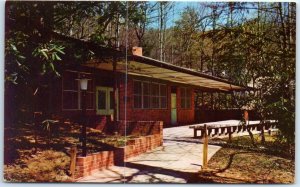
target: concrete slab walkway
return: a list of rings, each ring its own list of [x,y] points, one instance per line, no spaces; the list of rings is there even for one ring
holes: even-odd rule
[[[189,126],[168,128],[164,129],[164,145],[154,150],[129,159],[124,166],[114,166],[109,168],[109,169],[96,172],[92,175],[84,178],[77,182],[104,183],[119,182],[130,183],[192,183],[199,170],[201,170],[202,162],[202,154],[203,146],[198,139],[193,139],[193,130],[188,128]],[[222,147],[218,146],[209,145],[208,150],[208,158],[210,158]]]

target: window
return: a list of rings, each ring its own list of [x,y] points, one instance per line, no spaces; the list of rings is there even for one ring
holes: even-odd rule
[[[165,85],[160,85],[160,108],[167,108],[167,86]]]
[[[142,82],[136,81],[134,81],[134,96],[133,94],[134,100],[134,108],[142,108]]]
[[[79,77],[78,76],[76,72],[74,72],[66,71],[63,76],[63,109],[78,109],[78,85],[78,81],[75,80]]]
[[[159,84],[153,84],[152,82],[151,87],[151,108],[159,108]]]
[[[210,110],[212,109],[211,98],[211,93],[207,92],[203,92],[203,109]]]
[[[167,108],[167,86],[162,84],[138,81],[134,80],[134,95],[133,93],[134,100],[134,108],[139,108],[148,109],[152,108],[153,109],[163,109]]]
[[[182,88],[180,89],[181,103],[181,108],[183,108],[187,109],[191,108],[191,90],[187,88]]]
[[[213,93],[213,104],[212,108],[216,110],[219,109],[219,94],[217,93]]]
[[[150,83],[148,82],[144,82],[142,83],[143,87],[142,85],[143,91],[143,108],[148,109],[146,108],[150,108],[150,97],[151,99],[150,90]]]
[[[224,93],[219,93],[219,103],[220,109],[227,109],[229,105],[229,100],[230,102],[228,94]]]
[[[224,102],[223,93],[218,93],[218,109],[223,109],[224,107]]]
[[[83,72],[71,71],[68,70],[64,72],[62,82],[62,109],[65,110],[80,110],[81,108],[81,92],[79,83],[78,79],[83,75],[88,78],[91,79],[91,75],[92,74]],[[86,100],[87,109],[93,109],[94,107],[94,97],[93,84],[92,80],[89,80],[88,85],[88,89],[86,93]]]

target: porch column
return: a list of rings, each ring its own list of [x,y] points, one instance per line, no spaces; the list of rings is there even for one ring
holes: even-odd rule
[[[225,93],[225,97],[226,105],[226,110],[228,110],[229,106],[228,93]]]
[[[222,104],[220,95],[221,95],[219,91],[218,94],[218,101],[219,109],[222,109],[221,104]]]
[[[202,109],[204,108],[204,93],[205,92],[201,91],[201,97]]]
[[[231,109],[235,108],[234,107],[234,95],[233,90],[230,95],[231,97]]]
[[[213,92],[210,93],[211,97],[211,107],[212,111],[214,108],[213,104],[214,106],[213,96]]]
[[[117,92],[117,87],[118,83],[117,74],[116,68],[117,64],[116,57],[113,57],[113,83],[114,81],[113,86],[113,104],[114,108],[113,113],[113,121],[115,122],[117,119],[117,98],[118,100],[117,95],[118,97]]]

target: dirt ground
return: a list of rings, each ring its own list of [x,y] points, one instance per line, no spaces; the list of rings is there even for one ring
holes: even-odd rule
[[[242,138],[235,139],[232,144],[234,148],[231,148],[230,145],[219,150],[211,159],[208,164],[208,169],[205,171],[201,171],[198,180],[199,183],[263,183],[274,184],[285,183],[289,184],[294,183],[295,171],[295,163],[293,158],[280,153],[283,151],[273,152],[276,147],[276,143],[272,137],[266,137],[267,142],[263,148],[261,143],[257,143],[257,148],[250,149],[236,146],[241,141],[244,145],[250,139],[246,136]],[[278,144],[277,149],[282,149]]]

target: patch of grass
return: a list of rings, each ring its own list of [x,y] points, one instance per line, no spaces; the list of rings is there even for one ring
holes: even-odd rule
[[[31,124],[20,124],[13,127],[5,129],[4,156],[5,160],[4,171],[4,177],[6,181],[17,182],[56,182],[69,181],[69,166],[70,162],[69,149],[73,146],[77,146],[78,150],[78,154],[81,154],[81,145],[80,141],[81,133],[81,126],[77,124],[56,124],[55,128],[50,132],[42,129],[34,130],[36,128]],[[136,137],[134,136],[128,136],[126,137],[118,135],[107,135],[98,130],[90,128],[87,128],[87,149],[88,153],[92,153],[107,150],[112,150],[117,147],[121,147],[125,145],[126,141]]]
[[[52,149],[50,150],[61,151],[65,153],[68,153],[69,148],[73,146],[77,146],[79,152],[81,152],[81,143],[80,139],[81,135],[81,126],[77,124],[57,124],[53,131],[49,132],[38,129],[36,132],[36,139],[35,136],[35,127],[30,124],[21,124],[13,128],[5,129],[5,165],[14,162],[19,158],[26,158],[26,155],[31,155],[41,151]],[[98,130],[90,128],[87,128],[87,143],[88,153],[97,152],[105,150],[111,150],[116,147],[120,147],[124,146],[126,142],[125,140],[129,140],[136,137],[134,136],[128,136],[126,137],[118,135],[108,135]]]
[[[201,171],[199,177],[199,182],[212,183],[289,183],[294,183],[295,164],[292,157],[283,157],[281,153],[288,150],[285,144],[280,144],[274,136],[266,136],[266,143],[262,144],[258,141],[258,145],[255,149],[253,146],[250,150],[251,141],[249,136],[237,137],[233,138],[231,143],[227,146],[219,150],[210,160],[208,164],[209,170]],[[259,135],[255,135],[255,138],[259,138]],[[282,148],[282,150],[277,150],[278,148]]]
[[[276,135],[270,135],[267,133],[264,134],[265,138],[265,143],[261,143],[261,136],[262,135],[258,134],[253,135],[255,142],[255,146],[253,145],[251,141],[250,136],[241,136],[233,137],[231,142],[227,143],[225,147],[237,148],[246,149],[254,151],[261,152],[268,154],[285,158],[294,159],[294,146],[291,148],[286,142],[282,141],[280,141],[280,138]],[[228,142],[228,138],[225,138],[224,141]]]
[[[69,168],[70,161],[70,157],[64,153],[55,151],[48,150],[48,151],[39,152],[35,155],[32,155],[30,159],[22,159],[18,160],[18,164],[4,165],[4,180],[11,182],[55,182],[70,181],[70,177],[67,174],[67,168]]]

